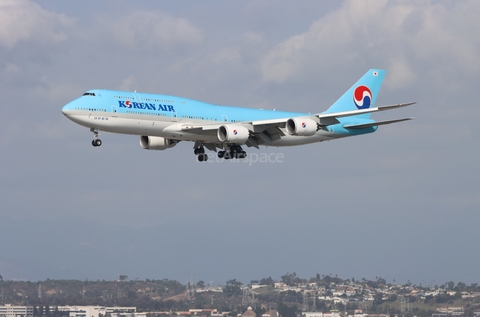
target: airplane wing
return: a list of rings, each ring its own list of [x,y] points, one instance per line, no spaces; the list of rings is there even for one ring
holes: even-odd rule
[[[371,113],[375,112],[395,109],[412,105],[417,102],[411,102],[407,103],[383,106],[372,108],[341,112],[329,113],[322,113],[311,115],[311,118],[318,119],[319,124],[324,127],[335,124],[339,123],[338,118],[358,115],[367,113]],[[285,123],[290,118],[284,118],[280,119],[262,120],[259,121],[249,122],[260,129],[264,126],[272,126],[285,127]]]
[[[225,124],[231,124],[229,123],[222,123],[218,124],[200,125],[182,125],[181,130],[187,132],[195,133],[208,134],[215,134],[220,127]]]
[[[227,124],[233,124],[250,125],[253,132],[259,132],[273,126],[282,128],[285,127],[286,121],[290,118],[281,118],[277,119],[259,120],[249,122],[235,123],[220,123],[205,125],[185,125],[181,127],[183,131],[195,132],[208,131],[212,130],[215,131],[221,126]],[[358,115],[362,114],[388,110],[409,106],[415,104],[415,102],[383,106],[372,108],[350,111],[331,113],[322,113],[310,115],[311,118],[318,118],[321,125],[326,126],[339,123],[338,118]]]

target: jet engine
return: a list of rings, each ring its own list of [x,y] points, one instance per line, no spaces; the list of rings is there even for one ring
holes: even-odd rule
[[[291,118],[287,120],[286,125],[286,130],[288,134],[298,136],[311,136],[315,134],[317,130],[317,124],[313,119],[304,117],[298,117],[296,118]]]
[[[246,127],[239,125],[223,125],[218,128],[217,135],[218,139],[222,142],[240,144],[245,144],[249,137],[249,131]]]
[[[141,145],[143,149],[152,150],[164,150],[168,148],[171,148],[175,146],[177,142],[174,141],[170,139],[162,138],[164,137],[146,136],[141,136],[140,139],[140,145]]]

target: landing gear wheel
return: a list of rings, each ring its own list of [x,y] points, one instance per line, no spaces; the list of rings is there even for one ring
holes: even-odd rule
[[[208,160],[208,156],[209,155],[205,154],[205,150],[203,146],[203,145],[198,146],[200,147],[195,147],[194,150],[194,154],[197,155],[197,158],[199,162],[207,161]]]
[[[102,145],[102,141],[99,139],[94,139],[93,141],[92,139],[92,144],[94,147],[98,147]]]
[[[233,158],[239,159],[243,159],[247,157],[247,153],[243,150],[241,146],[237,145],[232,145],[224,147],[226,149],[217,153],[218,158],[231,159],[235,159]]]
[[[240,145],[230,145],[228,148],[227,146],[225,151],[221,151],[217,154],[219,158],[230,159],[242,159],[247,157],[247,153],[244,151]]]
[[[203,154],[199,154],[197,158],[199,162],[208,161],[208,156],[209,155],[205,154],[201,153]]]
[[[194,149],[194,153],[195,155],[204,154],[205,152],[204,148],[202,147],[200,148],[196,148]]]

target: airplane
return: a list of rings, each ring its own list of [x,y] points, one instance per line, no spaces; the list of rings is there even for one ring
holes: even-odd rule
[[[94,135],[92,146],[97,147],[102,145],[102,141],[98,138],[100,131],[124,134],[139,135],[141,148],[149,150],[163,150],[172,148],[181,141],[194,142],[194,153],[200,162],[209,160],[204,148],[216,152],[219,158],[228,159],[239,159],[246,158],[247,154],[242,147],[274,146],[279,147],[301,145],[376,132],[378,126],[414,119],[410,117],[383,121],[376,121],[370,118],[371,113],[399,108],[415,104],[411,102],[384,106],[374,107],[386,70],[372,69],[367,72],[331,106],[324,112],[312,114],[308,113],[279,111],[216,105],[175,96],[101,89],[89,90],[63,107],[62,112],[69,119],[78,124],[89,128]]]

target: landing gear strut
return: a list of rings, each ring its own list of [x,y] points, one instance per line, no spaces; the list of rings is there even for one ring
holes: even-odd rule
[[[94,133],[94,139],[92,141],[92,146],[97,147],[101,146],[102,145],[102,141],[99,139],[98,138],[99,134],[98,129],[94,128],[91,128],[90,131]]]

